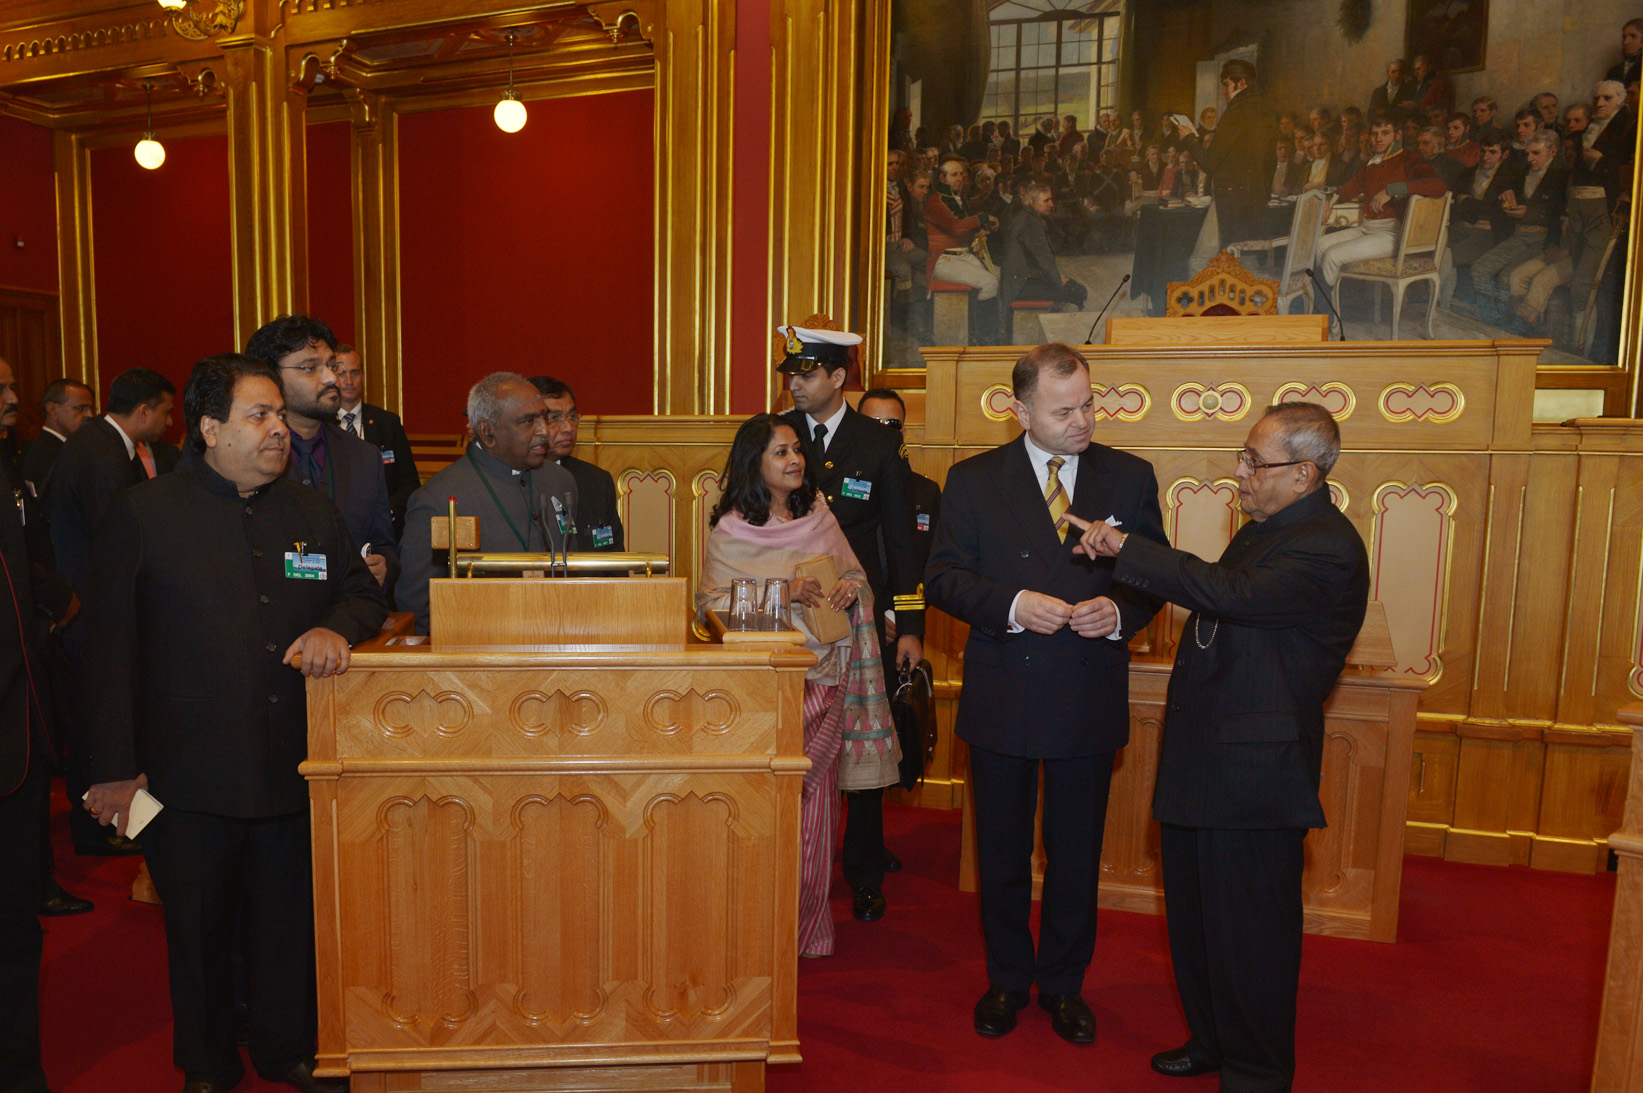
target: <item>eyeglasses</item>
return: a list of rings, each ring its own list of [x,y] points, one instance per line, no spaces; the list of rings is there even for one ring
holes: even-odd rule
[[[1238,450],[1236,454],[1237,462],[1253,473],[1270,468],[1278,468],[1313,462],[1310,460],[1300,460],[1284,462],[1263,462],[1257,454],[1246,448]]]
[[[335,375],[335,369],[329,364],[310,364],[297,365],[280,365],[281,370],[287,370],[296,372],[304,376],[311,376],[321,370],[331,371]]]
[[[900,419],[880,417],[871,418],[880,423],[891,427],[900,431],[903,427],[903,423]]]
[[[546,422],[551,425],[556,425],[568,422],[574,424],[579,423],[581,416],[578,411],[574,410],[568,412],[552,411],[547,412],[545,416]]]

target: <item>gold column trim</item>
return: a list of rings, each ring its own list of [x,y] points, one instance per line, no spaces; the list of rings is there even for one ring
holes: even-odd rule
[[[356,309],[356,342],[364,366],[367,392],[376,403],[404,417],[400,308],[398,155],[397,151],[398,115],[392,102],[376,92],[347,91],[351,114],[350,160],[353,191],[353,250]]]
[[[63,131],[54,132],[54,165],[58,227],[59,308],[63,375],[80,378],[95,391],[100,391],[97,338],[89,149],[84,135]]]

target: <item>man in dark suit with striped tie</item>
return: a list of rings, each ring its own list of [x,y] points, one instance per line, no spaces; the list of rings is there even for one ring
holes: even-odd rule
[[[336,348],[336,376],[341,398],[335,417],[343,430],[376,446],[379,451],[388,490],[390,507],[396,537],[402,533],[405,510],[410,496],[422,483],[406,431],[399,416],[381,407],[363,401],[364,378],[360,353],[351,345],[339,342]]]
[[[116,376],[110,385],[106,415],[88,420],[66,440],[50,474],[43,499],[57,571],[79,595],[89,584],[92,541],[104,514],[117,492],[165,471],[151,448],[171,426],[176,387],[162,375],[147,368],[133,368]],[[76,850],[83,854],[133,853],[133,843],[97,825],[85,812],[79,800],[87,785],[81,780],[77,762],[78,742],[71,732],[66,763],[67,787],[71,803],[70,828]],[[77,652],[74,628],[64,634],[71,659]]]
[[[1147,592],[1114,584],[1111,564],[1074,554],[1078,539],[1065,518],[1107,519],[1141,536],[1164,543],[1155,473],[1145,459],[1091,442],[1095,414],[1088,366],[1082,356],[1066,345],[1050,344],[1030,350],[1014,365],[1014,412],[1025,434],[1006,444],[960,462],[949,471],[925,579],[926,601],[970,626],[955,732],[970,745],[981,912],[990,986],[974,1007],[974,1028],[984,1036],[1009,1033],[1034,984],[1056,1034],[1073,1043],[1093,1043],[1096,1019],[1080,993],[1095,941],[1102,837],[1115,754],[1129,739],[1128,639],[1149,622],[1159,605]],[[1042,893],[1041,928],[1036,948],[1030,927],[1035,813],[1041,772],[1044,787],[1043,842],[1047,856]]]
[[[1324,708],[1364,619],[1369,585],[1366,550],[1356,527],[1332,503],[1326,479],[1340,452],[1340,431],[1328,411],[1314,403],[1272,405],[1250,432],[1236,464],[1240,503],[1249,519],[1214,563],[1099,522],[1087,526],[1078,550],[1113,562],[1119,587],[1143,590],[1191,609],[1171,672],[1153,813],[1161,825],[1161,866],[1171,954],[1190,1037],[1182,1047],[1154,1056],[1153,1070],[1181,1078],[1219,1069],[1222,1090],[1286,1093],[1294,1084],[1296,1007],[1301,954],[1303,843],[1308,830],[1326,824],[1319,795],[1324,734]]]

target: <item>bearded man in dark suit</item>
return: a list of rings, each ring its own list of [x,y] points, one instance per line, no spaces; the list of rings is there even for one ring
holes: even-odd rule
[[[1213,211],[1216,218],[1221,249],[1235,242],[1264,237],[1266,207],[1276,164],[1275,139],[1277,115],[1260,95],[1255,67],[1244,60],[1231,60],[1222,65],[1220,85],[1227,104],[1215,128],[1213,141],[1195,150],[1195,159],[1213,181]]]
[[[1000,1036],[1011,1030],[1033,984],[1057,1034],[1076,1044],[1095,1040],[1095,1018],[1080,993],[1095,941],[1102,838],[1115,753],[1129,738],[1127,639],[1148,623],[1159,604],[1144,590],[1115,586],[1109,563],[1076,556],[1070,517],[1109,521],[1163,543],[1156,477],[1149,462],[1090,441],[1095,413],[1088,366],[1081,354],[1062,344],[1037,346],[1016,363],[1013,375],[1015,416],[1026,432],[1014,441],[956,464],[947,475],[942,514],[926,571],[927,601],[970,626],[956,731],[970,746],[981,907],[989,986],[974,1008],[974,1026],[981,1035]],[[1040,937],[1035,948],[1030,926],[1034,822],[1041,769],[1044,788],[1043,828],[1046,853]]]
[[[1115,581],[1191,608],[1171,675],[1153,807],[1161,828],[1162,872],[1172,960],[1191,1038],[1180,1048],[1153,1057],[1153,1070],[1176,1077],[1220,1070],[1222,1090],[1288,1092],[1295,1076],[1294,1030],[1301,951],[1303,843],[1308,830],[1326,825],[1319,797],[1326,702],[1364,620],[1369,584],[1366,550],[1356,527],[1332,505],[1326,479],[1340,452],[1340,431],[1328,411],[1314,403],[1271,406],[1247,437],[1235,472],[1246,523],[1215,563],[1099,522],[1086,529],[1078,550],[1116,561]]]

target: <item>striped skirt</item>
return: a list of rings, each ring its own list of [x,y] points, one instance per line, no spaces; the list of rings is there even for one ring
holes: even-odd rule
[[[838,787],[838,760],[841,748],[844,710],[842,685],[821,685],[806,681],[803,705],[805,752],[813,767],[804,775],[800,823],[800,876],[799,880],[798,951],[805,956],[828,956],[834,952],[834,930],[828,899],[832,870],[833,846],[837,835],[841,808]]]

